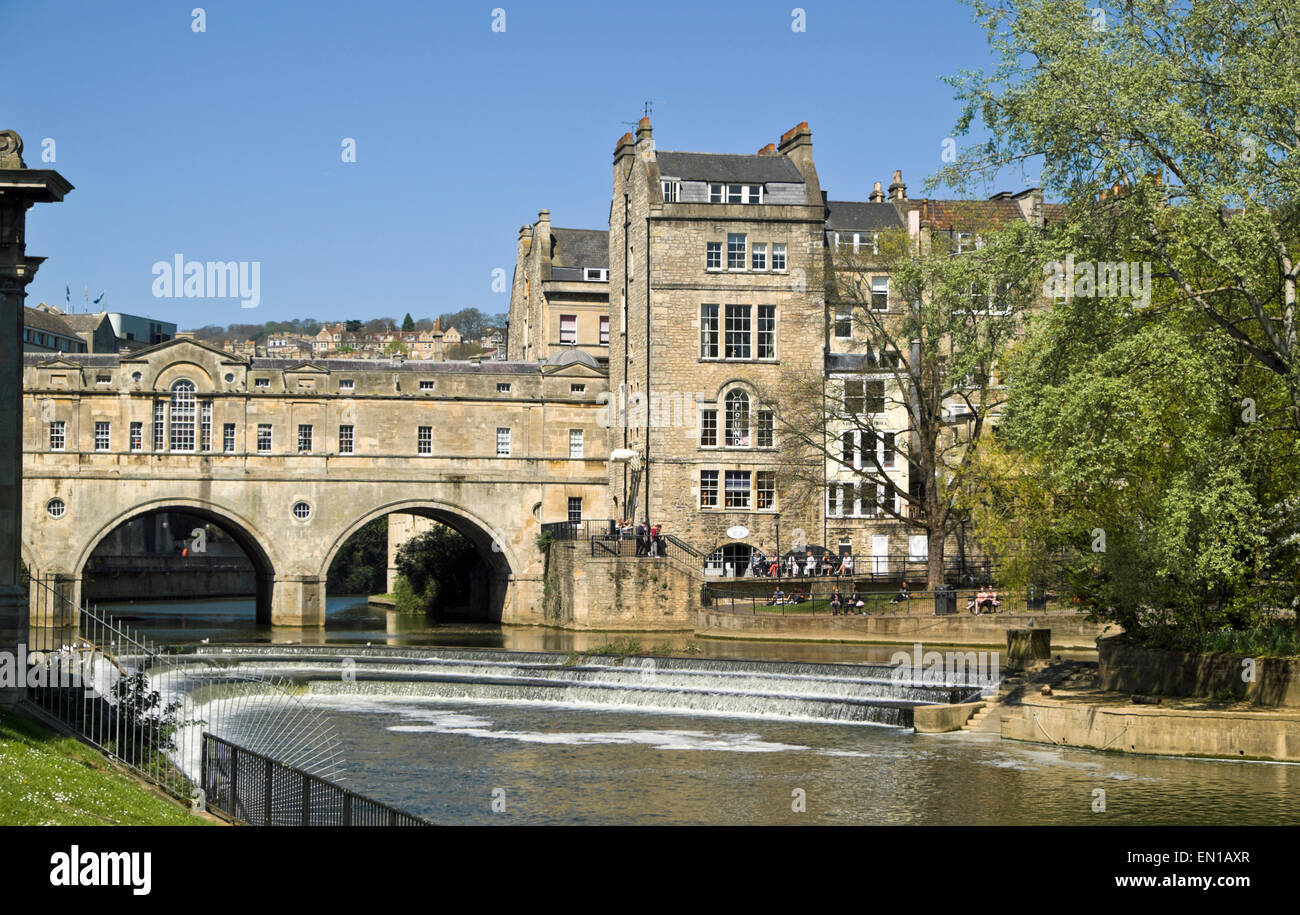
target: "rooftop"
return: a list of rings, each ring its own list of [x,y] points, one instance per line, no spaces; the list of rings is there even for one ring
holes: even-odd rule
[[[753,155],[658,151],[656,157],[662,177],[693,181],[705,181],[760,184],[769,182],[804,184],[803,176],[793,162],[784,155]]]

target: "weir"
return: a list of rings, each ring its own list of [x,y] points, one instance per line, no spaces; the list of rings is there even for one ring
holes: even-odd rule
[[[414,697],[506,703],[537,703],[674,713],[879,724],[898,727],[912,727],[912,710],[916,705],[967,701],[978,695],[983,683],[944,683],[898,678],[898,667],[886,664],[838,664],[678,658],[576,656],[548,653],[444,649],[396,650],[303,647],[299,649],[267,648],[220,649],[195,659],[195,665],[219,659],[244,674],[275,677],[303,684],[310,694]]]

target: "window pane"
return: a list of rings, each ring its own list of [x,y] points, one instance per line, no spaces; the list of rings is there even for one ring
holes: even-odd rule
[[[700,478],[700,506],[704,508],[717,507],[718,501],[718,471],[714,470],[701,471]]]
[[[753,270],[760,271],[767,269],[767,257],[765,244],[754,244],[752,248],[751,266]]]
[[[725,439],[727,447],[748,447],[750,443],[749,436],[749,396],[743,391],[733,391],[727,394],[725,401],[726,412],[725,419]]]
[[[584,435],[583,430],[579,429],[569,431],[569,454],[570,458],[584,458]]]
[[[887,277],[876,277],[872,279],[872,309],[879,311],[888,311],[888,291],[889,281]]]
[[[701,358],[718,358],[719,339],[718,316],[718,304],[706,304],[701,306]]]
[[[775,471],[758,471],[755,476],[756,508],[761,509],[771,509],[775,507]]]
[[[721,269],[722,263],[722,242],[710,242],[706,244],[706,269]]]
[[[343,454],[349,454],[354,453],[354,425],[341,425],[339,428],[339,452]]]
[[[775,358],[775,306],[761,305],[758,308],[758,322],[756,347],[758,359],[770,359]]]
[[[774,412],[769,410],[759,410],[758,415],[757,447],[765,448],[774,447]]]
[[[497,456],[509,456],[510,452],[510,444],[511,432],[510,428],[500,427],[496,429],[496,452]]]
[[[852,304],[837,304],[835,314],[834,335],[838,338],[852,338]]]
[[[713,409],[700,411],[700,427],[701,431],[700,444],[705,447],[715,447],[717,443],[717,411]]]
[[[192,452],[195,448],[195,431],[196,411],[195,388],[194,383],[183,380],[173,385],[170,407],[170,447],[171,451]]]
[[[560,320],[560,342],[569,344],[576,343],[576,323],[577,319],[576,315],[561,315]]]
[[[748,305],[730,305],[726,305],[726,359],[751,359],[750,353],[751,311]]]
[[[298,427],[298,453],[310,453],[312,449],[312,434],[313,426],[301,423]]]
[[[744,269],[746,265],[745,261],[746,249],[746,234],[728,234],[728,269]]]
[[[772,270],[786,270],[786,244],[773,244],[772,251]]]
[[[725,508],[750,508],[751,475],[749,471],[725,471]]]

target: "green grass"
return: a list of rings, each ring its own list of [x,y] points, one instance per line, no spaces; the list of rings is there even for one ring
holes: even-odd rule
[[[188,812],[180,804],[161,797],[123,773],[98,752],[69,737],[59,735],[10,712],[0,711],[0,825],[206,825],[206,821]]]
[[[1180,651],[1225,652],[1257,656],[1290,657],[1300,656],[1300,631],[1289,621],[1285,623],[1244,630],[1215,630],[1205,631],[1181,630],[1170,627],[1153,627],[1131,635],[1131,640],[1146,647]]]

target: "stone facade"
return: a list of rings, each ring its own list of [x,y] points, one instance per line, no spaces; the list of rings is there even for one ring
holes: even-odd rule
[[[280,625],[318,625],[323,622],[324,580],[334,554],[360,525],[393,512],[417,514],[450,524],[475,542],[492,572],[489,618],[520,623],[540,620],[542,560],[534,544],[541,523],[569,519],[572,499],[580,499],[583,517],[608,518],[605,435],[597,420],[605,373],[583,361],[554,366],[505,362],[295,361],[235,356],[190,339],[178,339],[128,355],[30,355],[24,358],[23,557],[35,576],[69,581],[74,596],[90,554],[119,524],[141,515],[170,508],[203,517],[231,534],[252,560],[257,573],[259,617]],[[571,457],[576,432],[582,441],[581,456]]]
[[[539,362],[572,349],[584,351],[602,363],[608,359],[610,331],[609,324],[608,240],[604,231],[552,228],[548,209],[539,211],[537,223],[520,228],[508,321],[509,326],[508,359]]]

